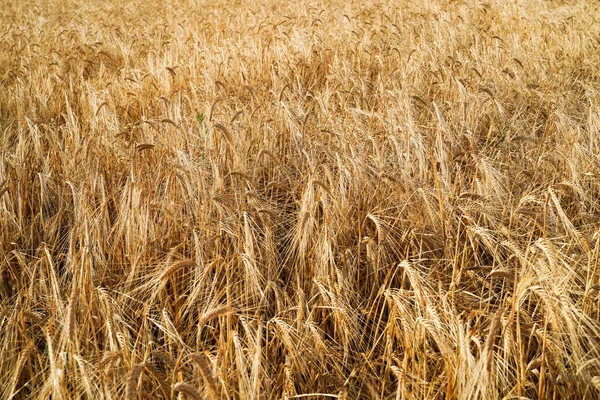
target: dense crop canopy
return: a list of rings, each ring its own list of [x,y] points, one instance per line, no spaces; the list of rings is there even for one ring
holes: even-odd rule
[[[197,399],[390,398],[402,399],[597,398],[600,394],[600,11],[597,1],[479,0],[232,1],[6,0],[0,12],[0,399],[157,398]]]

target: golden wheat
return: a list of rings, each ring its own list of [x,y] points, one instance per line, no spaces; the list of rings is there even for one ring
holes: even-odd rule
[[[0,8],[0,236],[0,382],[0,398],[232,398],[360,398],[403,399],[598,398],[600,394],[600,58],[600,8],[597,2],[548,0],[480,1],[307,0],[163,1],[8,0]]]

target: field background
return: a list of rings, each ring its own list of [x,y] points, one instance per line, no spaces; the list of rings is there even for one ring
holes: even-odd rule
[[[7,0],[0,10],[0,399],[148,398],[207,399],[377,398],[396,399],[599,398],[600,389],[600,8],[595,1],[373,1],[161,1]]]

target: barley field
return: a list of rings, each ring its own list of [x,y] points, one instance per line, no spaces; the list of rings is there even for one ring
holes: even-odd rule
[[[600,392],[600,6],[596,1],[520,0],[363,0],[345,1],[215,0],[4,0],[0,12],[0,399],[598,399]]]

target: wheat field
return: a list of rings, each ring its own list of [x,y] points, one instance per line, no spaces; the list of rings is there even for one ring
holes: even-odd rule
[[[5,0],[0,11],[0,399],[36,399],[597,399],[600,393],[600,7],[595,1],[515,0],[463,1],[429,0],[279,1]]]

